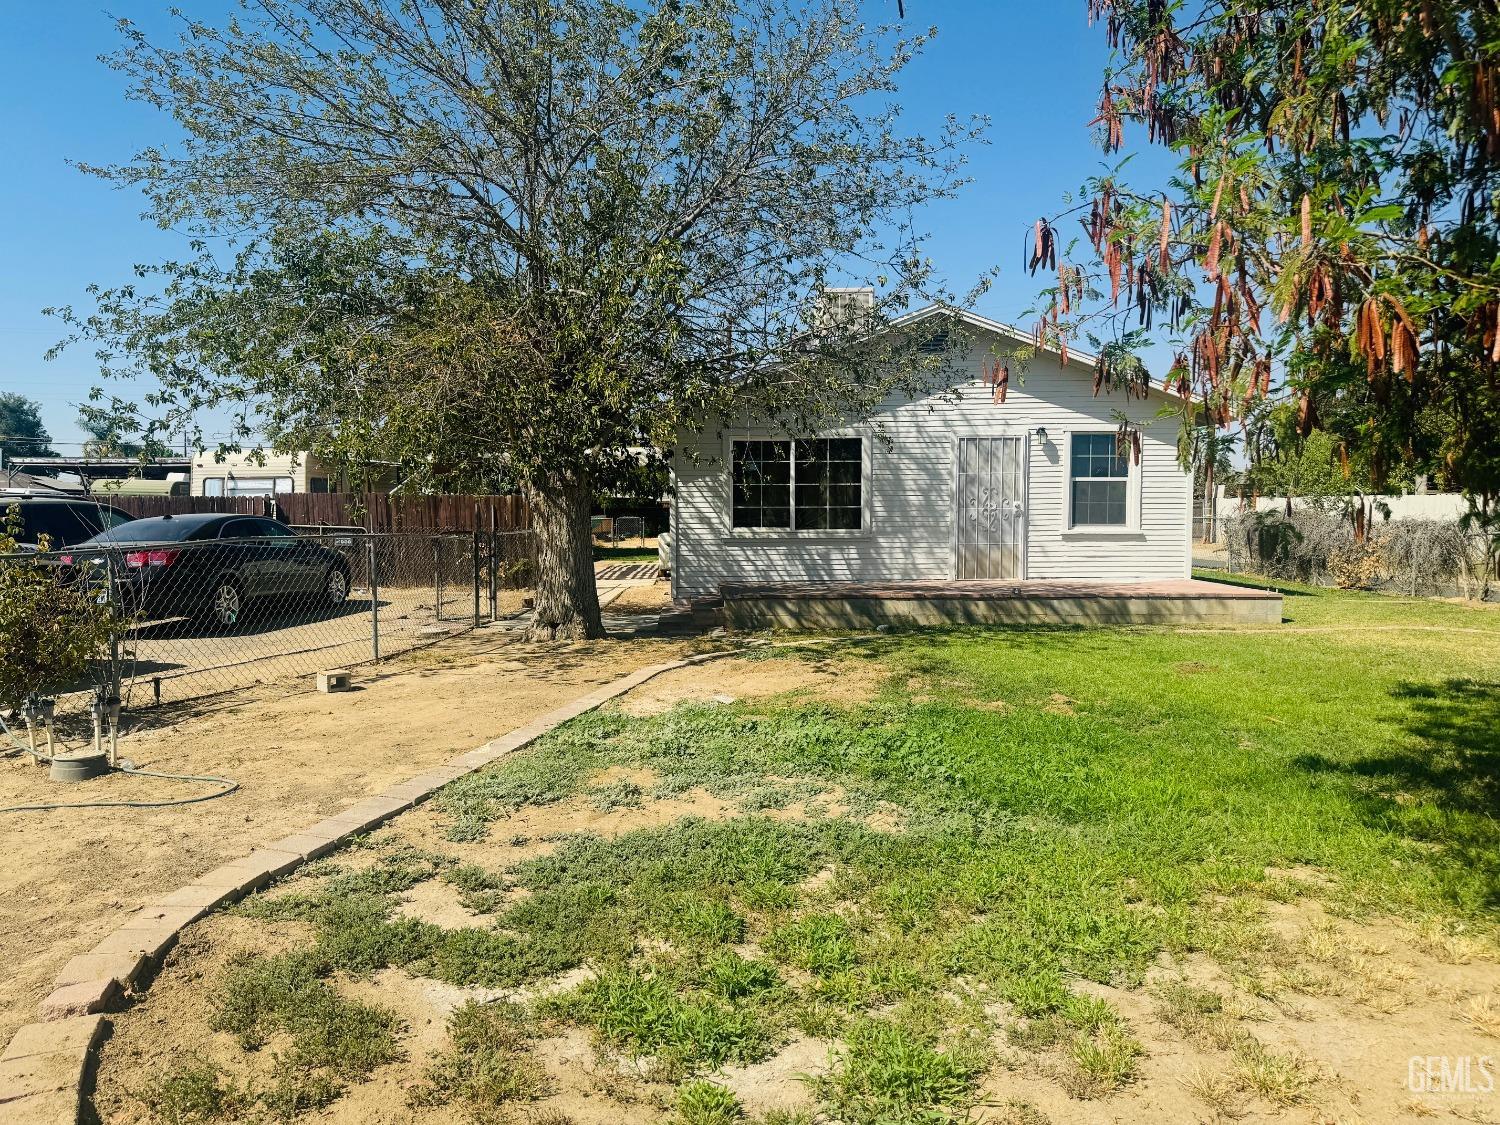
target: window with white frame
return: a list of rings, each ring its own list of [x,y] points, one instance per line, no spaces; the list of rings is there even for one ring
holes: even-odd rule
[[[291,477],[238,477],[230,476],[228,484],[228,495],[237,497],[246,496],[265,496],[289,494],[293,493],[293,482]]]
[[[737,529],[823,530],[860,530],[863,526],[863,439],[857,438],[799,439],[745,439],[732,442],[732,526]]]
[[[203,495],[207,497],[222,497],[224,494],[224,477],[206,477],[203,482]]]
[[[1071,439],[1071,525],[1077,527],[1124,527],[1128,521],[1128,494],[1129,460],[1115,432],[1103,433],[1074,433]]]

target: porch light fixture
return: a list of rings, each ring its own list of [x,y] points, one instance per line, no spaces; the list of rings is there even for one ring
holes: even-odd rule
[[[1034,434],[1041,443],[1046,444],[1048,436],[1045,426],[1039,426],[1034,430]]]

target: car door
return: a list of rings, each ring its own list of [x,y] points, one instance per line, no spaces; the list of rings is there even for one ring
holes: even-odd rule
[[[259,534],[268,546],[268,552],[276,561],[276,578],[283,592],[304,594],[320,591],[327,563],[324,555],[315,542],[298,535],[285,525],[270,519],[256,519]]]
[[[286,587],[287,580],[284,574],[286,563],[283,555],[265,535],[259,519],[247,517],[228,521],[220,527],[220,541],[231,540],[233,544],[225,554],[225,561],[240,584],[242,594],[248,598],[257,598],[275,594]]]

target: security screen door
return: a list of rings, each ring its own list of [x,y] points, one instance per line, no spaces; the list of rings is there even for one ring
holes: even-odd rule
[[[1025,513],[1026,481],[1026,439],[1021,436],[960,438],[957,445],[955,566],[956,579],[1016,579],[1024,577],[1026,542]]]

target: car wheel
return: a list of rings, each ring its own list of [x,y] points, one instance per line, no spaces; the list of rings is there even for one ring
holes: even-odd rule
[[[326,604],[331,607],[335,608],[343,604],[348,597],[349,589],[349,577],[340,567],[335,566],[330,568],[325,578],[324,589]]]
[[[208,616],[215,625],[222,628],[232,628],[240,621],[243,611],[243,599],[238,586],[233,579],[223,578],[214,584],[210,599]]]

